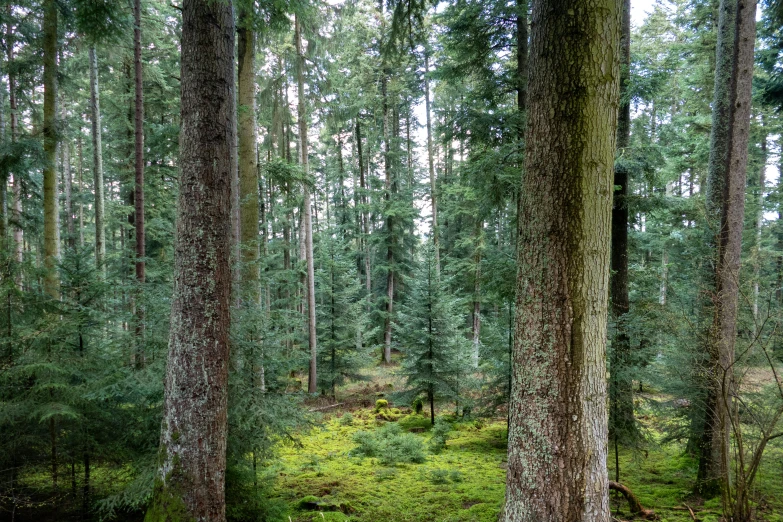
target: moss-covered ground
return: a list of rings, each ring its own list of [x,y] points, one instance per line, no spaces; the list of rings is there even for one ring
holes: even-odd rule
[[[291,443],[280,447],[280,470],[274,494],[289,505],[291,522],[329,521],[472,522],[496,522],[503,503],[506,467],[506,424],[503,418],[482,421],[457,419],[444,410],[441,414],[452,422],[453,428],[444,450],[438,454],[428,452],[424,463],[387,465],[374,458],[359,458],[354,435],[360,431],[377,431],[388,422],[395,422],[418,437],[426,448],[431,436],[429,414],[426,407],[422,415],[395,409],[393,403],[379,410],[373,407],[373,401],[397,383],[376,375],[373,395],[365,389],[363,399],[357,400],[357,390],[347,390],[345,406],[327,410],[319,426],[300,436],[297,444]],[[693,494],[697,461],[685,453],[684,442],[664,442],[665,426],[677,421],[670,411],[662,411],[648,405],[666,401],[652,392],[637,404],[645,439],[638,450],[620,450],[620,481],[632,490],[645,508],[653,509],[661,522],[684,522],[696,519],[705,522],[718,522],[720,518],[720,499],[702,500]],[[783,522],[783,444],[778,443],[767,448],[755,489],[757,521]],[[612,510],[619,521],[632,519],[624,499],[612,494]],[[609,453],[609,476],[615,478],[614,452]]]

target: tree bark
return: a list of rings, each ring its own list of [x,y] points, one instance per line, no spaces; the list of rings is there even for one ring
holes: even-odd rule
[[[134,54],[135,88],[134,142],[135,152],[134,220],[135,228],[135,248],[136,252],[135,269],[137,282],[142,285],[145,281],[145,243],[144,198],[144,137],[143,124],[144,120],[143,83],[141,48],[141,0],[134,0]],[[137,302],[137,337],[143,336],[143,325],[144,317],[142,304]],[[144,361],[142,356],[139,362]]]
[[[44,236],[44,265],[45,269],[44,290],[51,297],[55,299],[59,298],[59,281],[57,269],[59,253],[58,196],[57,192],[56,157],[58,142],[56,115],[57,83],[57,46],[58,8],[55,0],[46,0],[44,4],[43,33],[43,55],[44,71],[43,75],[44,91],[43,126],[44,164],[43,172]]]
[[[297,71],[299,135],[300,147],[300,163],[307,180],[303,187],[304,194],[303,211],[304,243],[306,266],[306,285],[308,338],[310,355],[308,387],[308,393],[317,393],[317,346],[315,296],[311,201],[310,196],[308,154],[307,121],[304,94],[304,77],[305,59],[302,46],[301,25],[298,14],[295,18],[295,35],[298,64]]]
[[[103,162],[102,152],[101,121],[99,87],[96,50],[93,46],[89,49],[90,87],[90,102],[93,157],[93,177],[95,236],[95,254],[96,266],[103,274],[105,278],[106,273],[105,260],[106,247],[105,242],[104,205]]]
[[[429,83],[429,52],[425,49],[425,67],[424,76],[425,98],[426,121],[427,135],[427,150],[430,185],[431,206],[432,218],[431,222],[433,243],[435,251],[436,269],[439,275],[440,269],[440,259],[438,229],[437,208],[436,181],[434,165],[432,135],[430,94]]]
[[[630,309],[629,297],[628,258],[628,220],[629,214],[627,203],[629,173],[621,159],[629,145],[631,120],[630,113],[629,85],[630,59],[630,12],[631,4],[630,0],[623,0],[620,45],[620,104],[617,129],[617,160],[614,170],[614,190],[612,214],[610,291],[611,295],[612,315],[615,322],[615,330],[612,342],[612,357],[610,363],[611,377],[609,385],[610,397],[610,420],[609,425],[612,438],[616,441],[628,443],[636,439],[636,427],[633,408],[633,387],[630,372],[631,361],[630,340],[626,324],[627,315]],[[619,468],[615,479],[619,481]]]
[[[14,58],[14,28],[10,22],[12,18],[12,6],[9,2],[6,7],[6,12],[9,22],[6,27],[6,46],[8,69],[9,91],[9,131],[11,143],[15,143],[17,139],[17,128],[18,122],[16,88],[16,74],[13,66]],[[13,229],[13,257],[16,262],[21,264],[23,252],[24,236],[22,225],[22,195],[20,174],[11,172],[13,194],[11,218]],[[17,272],[16,283],[17,288],[21,288],[21,272]]]
[[[731,452],[730,437],[733,411],[735,342],[736,344],[740,269],[744,221],[745,199],[751,107],[751,95],[756,29],[756,0],[737,0],[729,105],[729,135],[721,207],[721,216],[716,273],[716,297],[710,356],[712,367],[712,384],[715,388],[715,415],[717,423],[711,431],[713,455],[717,457],[713,470],[715,478],[720,481],[725,513],[729,514],[730,494]]]
[[[621,5],[608,0],[542,0],[533,6],[526,143],[526,168],[523,180],[518,256],[519,265],[510,416],[506,504],[503,519],[508,522],[609,522],[610,516],[608,499],[605,337],[607,317],[613,172],[619,92],[619,42]]]
[[[177,216],[177,234],[168,363],[165,380],[164,408],[159,459],[152,501],[145,518],[146,522],[170,521],[225,521],[225,486],[231,280],[232,220],[232,169],[234,86],[234,21],[231,1],[185,0],[182,13],[181,115],[179,198]]]
[[[712,228],[718,209],[720,221],[717,227],[717,252],[714,276],[715,291],[712,328],[709,335],[707,379],[706,385],[708,389],[704,428],[701,441],[697,488],[705,495],[713,494],[719,490],[723,492],[724,509],[728,509],[728,491],[730,476],[730,436],[732,408],[734,350],[737,331],[738,283],[740,264],[749,133],[752,77],[754,59],[756,2],[743,0],[721,0],[718,39],[716,55],[715,87],[707,197],[708,225]]]
[[[382,361],[387,364],[391,364],[391,349],[393,321],[395,277],[394,260],[394,219],[391,213],[392,197],[392,174],[390,143],[391,137],[388,97],[388,79],[387,72],[384,67],[382,82],[383,112],[384,169],[385,173],[385,198],[387,213],[386,221],[387,227],[386,232],[388,236],[386,241],[387,245],[386,261],[387,265],[387,291],[384,324],[384,340]]]

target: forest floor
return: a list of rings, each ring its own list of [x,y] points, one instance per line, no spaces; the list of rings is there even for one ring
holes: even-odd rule
[[[388,369],[381,369],[374,375],[372,386],[355,387],[338,396],[336,408],[323,408],[334,401],[323,398],[311,407],[323,411],[322,424],[300,437],[299,443],[283,446],[280,451],[281,463],[274,494],[289,505],[291,522],[389,521],[394,522],[496,522],[502,506],[505,486],[507,433],[505,419],[484,420],[455,418],[452,411],[437,412],[452,422],[453,429],[444,450],[438,454],[427,453],[423,463],[387,463],[377,459],[357,456],[355,436],[359,432],[377,433],[388,423],[395,422],[421,440],[425,448],[431,438],[428,410],[417,416],[407,408],[395,409],[393,404],[377,413],[373,405],[377,398],[388,399],[386,392],[395,388],[396,380]],[[640,395],[637,403],[646,440],[638,450],[620,450],[621,482],[632,490],[645,508],[654,510],[661,522],[719,522],[720,499],[702,500],[693,494],[693,483],[696,473],[696,460],[686,454],[682,442],[663,443],[664,434],[681,421],[676,408],[661,409],[660,405],[671,403],[670,399],[650,391]],[[768,449],[757,482],[756,499],[758,521],[783,522],[783,448],[777,445]],[[623,499],[612,494],[612,511],[618,521],[632,518]],[[615,454],[610,450],[609,475],[615,479]]]

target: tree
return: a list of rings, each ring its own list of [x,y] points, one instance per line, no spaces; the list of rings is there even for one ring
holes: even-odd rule
[[[90,105],[93,155],[93,180],[95,235],[95,258],[96,266],[105,273],[104,265],[106,252],[104,217],[104,195],[103,162],[101,131],[100,97],[97,62],[97,55],[95,47],[91,46],[89,50]]]
[[[312,214],[309,181],[307,123],[307,115],[305,105],[304,82],[305,59],[301,36],[302,28],[298,13],[295,18],[295,36],[297,59],[297,75],[298,103],[297,108],[299,124],[300,162],[305,178],[303,186],[304,195],[302,207],[303,211],[303,221],[301,225],[304,230],[304,249],[306,265],[306,287],[308,340],[310,355],[308,387],[308,393],[315,393],[317,389],[317,345],[314,266],[313,250]]]
[[[429,403],[431,423],[435,423],[435,403],[444,400],[458,400],[460,396],[460,384],[467,375],[469,346],[461,327],[462,319],[458,311],[459,303],[447,290],[448,281],[440,278],[434,244],[428,240],[419,256],[418,265],[413,277],[408,280],[408,292],[397,318],[397,337],[403,357],[401,373],[405,378],[405,398],[412,399],[423,397]]]
[[[619,87],[618,47],[621,11],[616,1],[586,2],[579,0],[546,0],[533,5],[525,173],[523,178],[518,257],[517,301],[510,414],[507,485],[504,521],[609,521],[606,460],[607,454],[605,339],[613,167]]]
[[[183,5],[181,85],[180,190],[177,217],[177,237],[169,354],[165,382],[164,415],[153,499],[145,517],[146,522],[198,520],[224,521],[226,452],[231,272],[231,150],[235,141],[231,122],[234,92],[233,54],[234,44],[234,22],[231,2],[208,2],[204,0],[186,0]]]
[[[612,340],[610,363],[611,379],[609,385],[610,401],[609,424],[610,434],[615,444],[615,480],[619,482],[620,476],[618,442],[633,442],[638,438],[633,407],[633,392],[630,365],[631,349],[627,323],[630,307],[628,282],[628,221],[629,211],[627,202],[629,169],[623,157],[630,142],[631,121],[630,104],[630,40],[631,36],[630,17],[631,0],[623,0],[622,5],[622,19],[620,47],[621,58],[620,71],[620,105],[617,130],[617,158],[614,171],[614,192],[612,213],[610,290],[611,294],[612,315],[615,322],[615,331]]]
[[[55,0],[45,0],[44,5],[43,31],[44,71],[44,117],[43,128],[44,150],[43,186],[44,218],[44,264],[46,269],[45,282],[45,290],[49,296],[56,299],[59,293],[58,286],[57,265],[59,254],[58,198],[56,168],[56,155],[58,143],[56,124],[57,76],[57,52],[58,8]]]

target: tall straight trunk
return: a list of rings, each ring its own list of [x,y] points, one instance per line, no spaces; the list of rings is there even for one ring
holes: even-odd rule
[[[706,379],[707,394],[700,445],[697,487],[703,495],[712,495],[722,490],[725,509],[730,469],[730,420],[732,404],[733,382],[732,370],[736,337],[739,268],[744,210],[744,197],[750,112],[750,96],[755,38],[755,19],[756,3],[742,0],[722,0],[720,5],[709,164],[708,169],[706,204],[709,234],[708,243],[716,252],[714,272],[705,275],[714,283],[713,323],[708,336]]]
[[[384,170],[385,174],[385,198],[387,214],[386,221],[387,245],[386,262],[387,266],[386,305],[384,324],[383,362],[387,364],[391,363],[391,348],[393,321],[395,277],[394,258],[394,219],[391,213],[392,196],[392,173],[390,143],[392,132],[390,128],[390,121],[388,97],[388,79],[387,72],[384,67],[382,83],[383,111]]]
[[[231,200],[234,99],[234,23],[232,1],[185,0],[182,13],[180,170],[174,279],[168,361],[165,380],[163,423],[153,498],[146,514],[145,522],[225,521],[225,489],[230,309],[231,292],[232,206]]]
[[[619,46],[621,6],[611,0],[544,0],[533,5],[528,107],[526,168],[523,183],[518,255],[519,263],[509,434],[506,504],[503,519],[508,522],[609,522],[610,516],[608,499],[605,340],[607,319],[613,172],[619,87]]]
[[[238,40],[238,84],[237,105],[239,157],[240,243],[241,247],[242,285],[246,293],[243,297],[246,305],[255,309],[259,307],[261,299],[259,256],[259,180],[255,98],[255,34],[249,27],[251,20],[250,13],[242,10],[239,15],[240,25],[237,30]],[[265,376],[262,353],[258,361],[252,360],[254,380],[260,390],[265,391]]]
[[[483,219],[479,218],[476,223],[475,229],[474,278],[473,305],[472,316],[472,364],[474,369],[479,368],[480,354],[481,306],[481,261],[483,246]]]
[[[6,12],[9,22],[6,26],[6,37],[5,42],[7,57],[9,89],[9,133],[11,142],[15,143],[17,139],[17,128],[18,122],[16,88],[16,75],[14,65],[14,53],[15,31],[10,21],[12,17],[12,6],[10,2],[6,5]],[[20,173],[11,173],[13,193],[11,219],[13,229],[13,258],[18,263],[22,262],[24,235],[22,225],[22,201],[21,178]],[[16,287],[21,287],[20,270],[16,277]]]
[[[142,285],[145,281],[145,237],[144,204],[144,138],[143,125],[144,121],[143,82],[141,48],[141,0],[134,0],[134,52],[135,88],[134,138],[135,168],[134,204],[135,244],[136,255],[135,264],[136,280]],[[137,308],[137,329],[143,326],[143,307],[139,304]]]
[[[614,170],[614,192],[612,213],[610,290],[612,315],[615,322],[615,329],[612,341],[612,356],[610,362],[611,376],[609,386],[610,405],[609,418],[609,428],[617,450],[617,443],[630,443],[634,441],[637,433],[633,407],[633,388],[630,370],[631,363],[630,342],[626,321],[630,306],[629,302],[628,249],[628,225],[629,213],[627,205],[629,174],[627,169],[621,164],[616,164]],[[620,93],[621,101],[619,109],[617,131],[617,158],[622,156],[630,141],[630,100],[628,96],[630,72],[630,19],[631,0],[623,0],[620,45]],[[615,480],[619,480],[619,468],[617,468]]]
[[[761,255],[761,246],[764,212],[764,192],[766,179],[765,172],[768,154],[767,147],[767,131],[764,125],[764,120],[762,115],[762,134],[760,142],[761,156],[757,181],[758,185],[758,193],[756,199],[755,234],[755,239],[753,257],[753,317],[752,332],[754,339],[757,335],[759,330],[760,321],[759,312]]]
[[[93,155],[93,180],[95,235],[95,253],[96,267],[105,275],[106,271],[105,262],[106,247],[105,240],[104,209],[104,193],[103,166],[99,86],[97,66],[97,57],[95,47],[90,47],[89,52],[90,86],[90,103]]]
[[[427,146],[428,166],[430,185],[431,208],[432,218],[431,223],[437,273],[439,274],[440,270],[440,259],[438,229],[437,208],[436,178],[434,166],[431,114],[431,108],[429,82],[429,52],[425,50],[425,72],[424,76],[425,98],[426,123],[427,133]]]
[[[44,5],[43,32],[43,55],[44,71],[43,75],[44,91],[43,126],[44,164],[43,172],[44,236],[44,265],[45,269],[44,290],[51,297],[56,299],[59,295],[59,282],[57,268],[59,253],[58,199],[56,167],[56,157],[58,142],[56,124],[57,76],[57,46],[58,8],[55,0],[45,0]]]
[[[713,470],[721,485],[724,511],[728,516],[730,507],[730,492],[731,454],[730,437],[732,426],[734,386],[734,365],[739,291],[738,284],[741,260],[750,123],[751,95],[756,27],[756,0],[737,0],[734,42],[731,72],[729,107],[729,135],[721,207],[721,217],[716,271],[715,308],[710,350],[712,387],[714,385],[716,424],[711,431],[713,455],[718,458]]]
[[[305,58],[302,46],[301,25],[298,15],[295,19],[295,29],[296,49],[298,62],[297,71],[297,81],[298,103],[297,108],[299,124],[299,141],[300,163],[306,179],[303,189],[304,193],[302,226],[304,227],[304,243],[306,266],[306,285],[308,337],[310,354],[308,388],[309,393],[317,393],[317,349],[314,271],[312,224],[309,178],[307,125],[307,116],[305,108],[304,81]]]
[[[9,224],[8,217],[7,179],[0,180],[0,251],[5,251],[7,245],[6,238]],[[0,142],[4,143],[6,139],[5,96],[5,89],[2,81],[0,81]]]
[[[78,225],[79,231],[78,235],[80,248],[84,248],[84,206],[82,197],[84,192],[83,179],[83,157],[82,134],[81,126],[79,129],[77,146],[78,160],[77,175],[78,205]]]
[[[364,263],[365,289],[367,297],[367,305],[369,311],[370,303],[370,296],[372,292],[372,285],[371,268],[370,264],[371,260],[369,241],[369,224],[367,198],[367,186],[365,172],[364,159],[362,151],[362,145],[361,124],[357,117],[356,124],[357,156],[358,155],[360,187],[361,192],[360,199],[362,207],[361,212],[361,218],[363,251]]]

